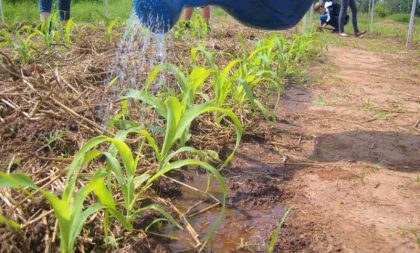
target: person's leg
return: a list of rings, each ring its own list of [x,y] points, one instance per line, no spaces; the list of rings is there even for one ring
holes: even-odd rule
[[[208,25],[210,21],[211,12],[210,7],[211,6],[206,6],[202,8],[202,16],[204,20],[205,20]]]
[[[51,12],[52,4],[52,0],[39,0],[39,7],[40,19],[42,22],[46,20]]]
[[[332,16],[330,22],[329,20],[329,25],[330,25],[334,28],[333,32],[336,33],[340,32],[339,31],[339,25],[338,18],[340,17],[336,16]]]
[[[354,29],[354,33],[357,34],[360,32],[358,27],[357,16],[357,9],[355,0],[349,0],[349,6],[351,10],[352,14],[352,24]]]
[[[340,12],[339,17],[339,25],[338,29],[340,34],[343,34],[344,32],[345,16],[347,15],[347,11],[349,2],[349,0],[342,0]]]
[[[66,21],[69,20],[70,16],[70,10],[71,0],[59,0],[58,3],[59,14],[60,20],[61,20],[64,25]]]
[[[191,20],[193,13],[193,8],[185,8],[184,17],[185,20]]]

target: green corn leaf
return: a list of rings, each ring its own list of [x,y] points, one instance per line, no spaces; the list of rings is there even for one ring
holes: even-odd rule
[[[166,100],[165,104],[167,108],[167,125],[164,142],[162,146],[161,153],[161,157],[165,157],[174,144],[176,140],[180,138],[184,133],[184,131],[179,129],[178,126],[184,111],[185,111],[185,106],[180,103],[176,97],[170,97]],[[178,134],[178,131],[183,133]]]
[[[157,76],[162,70],[161,65],[156,65],[149,74],[146,80],[145,85],[145,90],[147,91],[149,86],[153,83]]]
[[[211,104],[206,103],[204,104],[197,105],[186,111],[181,120],[178,127],[177,131],[175,131],[176,134],[174,140],[179,139],[190,125],[192,121],[200,115],[207,112],[220,112],[225,114],[229,117],[233,124],[235,128],[236,134],[236,144],[234,149],[225,161],[222,166],[222,167],[226,166],[229,161],[233,158],[234,154],[240,143],[242,135],[242,127],[241,123],[235,114],[230,110],[215,106]]]
[[[184,90],[185,93],[184,98],[187,100],[185,101],[188,105],[192,105],[195,101],[196,94],[198,89],[203,86],[205,81],[208,77],[210,75],[211,71],[206,69],[202,67],[194,67],[188,79],[188,85]]]
[[[118,152],[126,170],[128,176],[134,175],[135,171],[135,165],[133,156],[131,150],[126,143],[117,139],[113,138],[108,138],[108,141],[113,143],[112,144],[118,149]]]
[[[252,107],[255,111],[256,106],[255,99],[252,90],[253,89],[249,86],[247,81],[243,79],[239,79],[238,81],[242,86],[245,92]]]
[[[140,187],[152,177],[150,176],[152,175],[144,173],[146,174],[143,174],[134,178],[134,188],[136,189]]]
[[[71,230],[70,239],[67,246],[71,251],[72,252],[74,251],[74,247],[75,241],[78,235],[79,235],[83,228],[83,226],[86,221],[91,215],[100,211],[100,210],[105,208],[106,207],[102,205],[97,203],[91,205],[85,210],[81,213],[78,219],[74,219],[72,224],[71,225]]]
[[[146,234],[150,228],[155,224],[163,221],[168,221],[167,219],[163,218],[159,218],[154,220],[145,228],[144,232],[145,230]]]
[[[288,217],[290,213],[292,210],[292,208],[288,208],[283,216],[277,225],[277,226],[271,238],[268,250],[269,253],[272,253],[274,250],[275,245],[281,232],[281,228]]]
[[[16,229],[16,230],[20,229],[21,225],[18,223],[10,219],[9,219],[2,215],[0,215],[0,223],[3,223],[12,228]]]
[[[116,204],[113,198],[112,194],[108,189],[105,184],[105,175],[100,175],[98,179],[93,178],[95,179],[92,180],[96,180],[93,190],[93,191],[98,198],[101,204],[105,205],[106,207],[114,209],[116,208]]]
[[[167,64],[166,66],[168,70],[174,73],[177,79],[180,84],[183,91],[186,91],[188,88],[188,80],[184,73],[177,67],[175,65],[171,64]]]
[[[138,210],[137,212],[140,213],[146,210],[155,210],[161,213],[168,221],[176,226],[180,229],[183,230],[183,228],[171,215],[160,206],[156,204],[152,204]]]
[[[108,208],[107,207],[107,211],[120,222],[123,227],[129,231],[131,231],[133,230],[133,226],[129,219],[128,219],[118,211],[116,209]]]
[[[119,161],[111,154],[107,152],[102,153],[106,156],[107,160],[107,165],[109,170],[111,170],[114,174],[117,180],[118,184],[123,185],[125,182]]]
[[[0,187],[17,188],[23,188],[27,187],[32,189],[36,189],[38,188],[29,177],[23,174],[19,173],[9,174],[2,172],[0,172]]]
[[[164,164],[169,163],[173,158],[182,153],[188,153],[186,152],[193,154],[197,154],[202,151],[199,150],[193,147],[184,146],[177,150],[167,155],[164,161]]]
[[[213,54],[208,51],[202,46],[199,47],[191,49],[191,58],[194,65],[197,63],[197,58],[200,52],[201,53],[202,53],[207,61],[211,68],[217,67],[214,59]]]
[[[65,29],[65,41],[67,46],[70,46],[71,40],[71,32],[75,24],[73,20],[74,19],[70,19],[66,22]]]
[[[136,90],[130,90],[127,94],[125,98],[131,98],[139,100],[155,108],[161,117],[167,118],[167,112],[166,107],[163,101],[155,96],[151,94],[147,93],[147,91],[145,90],[140,90],[142,91]]]
[[[148,143],[155,153],[156,157],[158,161],[161,161],[162,157],[161,159],[159,148],[156,142],[156,141],[150,133],[146,130],[140,127],[134,127],[127,130],[117,132],[117,136],[119,136],[120,140],[125,140],[126,136],[131,133],[136,133],[141,135],[147,139]]]

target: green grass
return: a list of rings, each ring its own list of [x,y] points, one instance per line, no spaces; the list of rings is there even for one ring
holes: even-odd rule
[[[25,0],[15,4],[3,0],[3,5],[5,17],[5,20],[9,22],[16,22],[29,21],[33,22],[39,20],[38,2],[34,0]],[[71,8],[71,17],[77,22],[92,22],[103,19],[96,12],[104,13],[104,1],[94,1],[80,0],[78,1],[73,1]],[[128,18],[131,12],[133,0],[109,0],[109,15],[111,19],[119,18],[124,20]],[[220,8],[214,7],[212,10],[212,17],[220,17],[225,15],[224,11]],[[57,1],[54,0],[53,11],[57,9]]]
[[[11,22],[34,21],[38,21],[39,19],[38,3],[35,1],[25,1],[14,4],[3,1],[4,12],[6,21]],[[71,17],[77,22],[92,22],[103,19],[96,12],[104,13],[104,5],[103,1],[79,1],[72,3],[71,9]],[[123,19],[127,19],[131,13],[132,5],[132,0],[120,0],[116,1],[109,1],[109,15],[111,19],[119,18]],[[57,10],[57,1],[54,1],[53,10]]]

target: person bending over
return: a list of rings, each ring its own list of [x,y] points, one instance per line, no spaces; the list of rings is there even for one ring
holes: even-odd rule
[[[320,21],[321,27],[325,27],[328,25],[332,26],[334,28],[333,32],[339,33],[339,16],[341,5],[334,1],[327,1],[324,3],[319,2],[315,4],[314,9],[314,10],[320,14]],[[347,14],[345,21],[345,25],[347,24],[349,20],[349,16]]]
[[[61,21],[62,25],[65,25],[66,23],[70,18],[70,8],[71,0],[58,0],[59,17]],[[52,6],[52,1],[54,0],[39,0],[39,5],[40,19],[42,22],[46,20],[48,20],[47,19],[51,12]]]

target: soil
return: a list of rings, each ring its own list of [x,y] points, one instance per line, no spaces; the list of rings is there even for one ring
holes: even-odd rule
[[[286,88],[279,109],[277,122],[261,122],[254,132],[246,135],[234,159],[224,173],[229,187],[228,210],[225,218],[207,248],[211,252],[264,252],[278,221],[283,216],[287,206],[292,207],[292,212],[283,227],[274,252],[420,252],[420,184],[419,180],[420,166],[420,130],[418,126],[420,115],[419,68],[415,73],[406,71],[406,66],[394,62],[395,56],[376,53],[348,47],[331,47],[325,57],[332,60],[312,66],[310,74],[315,79],[301,86],[290,86]],[[219,209],[213,209],[191,219],[191,223],[203,238],[217,216]],[[177,200],[182,206],[189,207],[203,199],[202,195],[193,192],[189,189],[181,188],[183,195]],[[169,244],[172,252],[191,252],[192,241],[177,240]],[[207,177],[197,174],[187,177],[195,188],[203,189]],[[176,238],[181,238],[187,234],[168,230]],[[209,206],[198,205],[196,211]]]
[[[274,193],[283,203],[293,207],[293,213],[287,221],[276,249],[282,252],[420,252],[420,184],[419,180],[420,162],[420,129],[418,125],[420,118],[420,89],[419,68],[408,72],[410,62],[396,61],[395,55],[386,55],[348,47],[332,47],[325,56],[329,61],[312,67],[311,74],[318,80],[298,87],[287,87],[278,114],[280,118],[279,123],[261,123],[271,134],[270,138],[262,142],[242,144],[231,167],[253,172],[263,184],[257,186],[242,179],[249,192],[272,187],[274,182],[258,175],[281,175],[283,180],[274,185],[282,189]],[[277,201],[270,197],[263,205]]]

